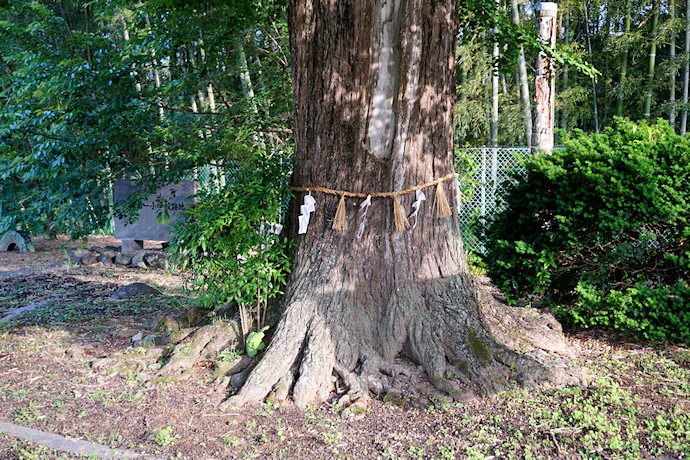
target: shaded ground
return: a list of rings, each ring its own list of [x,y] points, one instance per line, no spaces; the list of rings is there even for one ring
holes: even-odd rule
[[[365,419],[342,420],[338,406],[328,405],[303,411],[293,408],[256,407],[222,413],[215,408],[228,395],[211,377],[214,362],[198,365],[191,380],[158,384],[144,384],[141,376],[152,373],[159,367],[160,347],[130,347],[130,340],[120,332],[127,328],[149,334],[161,315],[183,311],[193,304],[184,294],[182,277],[158,270],[149,271],[113,266],[77,268],[66,266],[60,243],[36,239],[37,254],[0,253],[0,315],[10,309],[45,300],[43,305],[0,327],[0,420],[42,430],[168,458],[208,459],[237,458],[607,458],[690,457],[690,352],[689,348],[625,342],[604,334],[578,333],[568,339],[582,363],[592,370],[592,383],[586,388],[528,390],[516,387],[499,396],[462,404],[450,402],[428,388],[413,398],[382,398],[372,403]],[[0,459],[39,458],[74,458],[0,434]],[[131,300],[112,300],[108,297],[119,285],[145,281],[166,293],[164,297],[142,297]],[[108,236],[87,244],[118,244]]]

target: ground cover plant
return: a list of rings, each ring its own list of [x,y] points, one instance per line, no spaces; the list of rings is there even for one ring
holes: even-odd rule
[[[690,250],[688,246],[690,209],[690,140],[676,134],[664,120],[654,125],[637,124],[625,119],[617,119],[615,124],[599,134],[576,132],[564,142],[566,148],[536,158],[527,165],[527,177],[519,178],[509,188],[505,210],[494,218],[485,233],[488,239],[485,259],[491,279],[513,298],[531,293],[558,305],[559,319],[567,324],[580,327],[613,328],[639,338],[689,342],[690,338]]]
[[[625,341],[608,334],[587,332],[568,337],[578,362],[590,370],[587,386],[560,389],[511,387],[505,393],[464,403],[455,403],[426,383],[410,394],[382,394],[370,404],[363,419],[342,418],[342,410],[331,397],[326,404],[299,410],[290,404],[280,407],[263,405],[222,412],[217,406],[228,394],[212,377],[217,361],[243,359],[228,352],[221,358],[200,363],[186,380],[153,383],[145,378],[159,368],[164,347],[149,343],[134,347],[130,339],[116,334],[126,328],[153,333],[158,316],[183,311],[194,304],[186,295],[180,275],[159,270],[145,271],[128,268],[70,267],[62,262],[63,250],[53,250],[53,261],[47,258],[44,244],[51,241],[38,239],[36,255],[2,254],[0,285],[13,306],[26,304],[16,292],[58,297],[70,283],[92,288],[0,326],[0,420],[20,425],[165,458],[209,459],[230,458],[551,458],[643,458],[658,456],[681,458],[690,456],[690,349],[639,341]],[[0,434],[0,459],[79,458]],[[117,285],[138,280],[151,283],[166,293],[164,297],[117,301],[107,299]]]

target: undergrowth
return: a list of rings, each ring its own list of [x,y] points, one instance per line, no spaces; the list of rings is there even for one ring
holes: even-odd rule
[[[576,131],[564,142],[565,148],[536,158],[527,164],[528,175],[507,185],[506,208],[488,225],[485,261],[491,278],[512,299],[523,296],[540,297],[558,306],[559,320],[572,326],[616,329],[636,338],[682,342],[690,342],[690,247],[688,243],[690,236],[690,139],[675,134],[666,122],[660,120],[656,125],[637,124],[625,119],[616,119],[616,123],[599,134],[588,134]]]

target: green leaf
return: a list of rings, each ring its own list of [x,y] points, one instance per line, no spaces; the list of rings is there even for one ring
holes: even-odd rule
[[[248,356],[253,357],[261,350],[265,348],[263,341],[265,335],[265,331],[269,329],[269,326],[265,326],[260,330],[256,332],[250,332],[247,337],[246,342],[246,350]]]

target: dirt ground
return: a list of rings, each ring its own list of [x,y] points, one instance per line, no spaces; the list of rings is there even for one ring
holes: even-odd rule
[[[154,329],[160,317],[181,312],[194,305],[184,275],[162,270],[144,270],[112,265],[77,267],[66,264],[66,248],[85,245],[83,241],[52,240],[35,237],[36,254],[0,253],[0,316],[14,309],[35,303],[40,306],[0,325],[0,421],[165,458],[207,459],[260,458],[681,458],[690,457],[690,350],[681,346],[632,342],[601,332],[577,332],[568,338],[580,364],[590,369],[591,381],[585,388],[510,388],[504,393],[463,404],[451,401],[426,388],[413,397],[377,397],[362,420],[343,419],[336,403],[302,410],[292,407],[249,407],[221,413],[216,406],[229,395],[211,376],[215,362],[202,362],[189,379],[153,384],[142,378],[158,370],[163,347],[147,344],[132,346],[128,330],[160,336]],[[39,458],[79,458],[0,434],[0,459]],[[164,296],[116,300],[108,298],[118,287],[135,282],[147,283],[164,292]],[[119,245],[119,240],[104,235],[89,238],[85,247]]]

